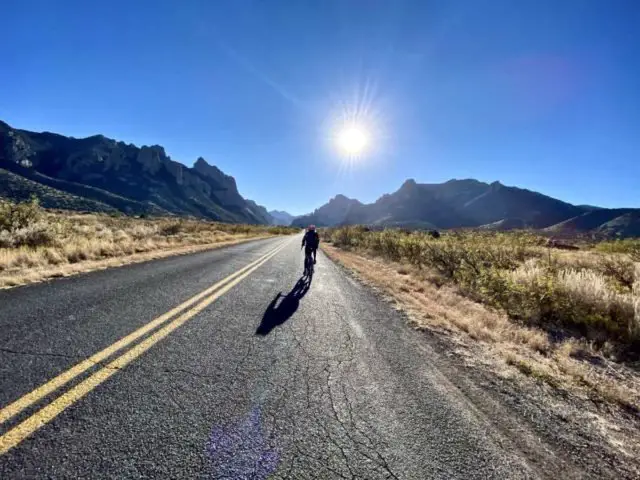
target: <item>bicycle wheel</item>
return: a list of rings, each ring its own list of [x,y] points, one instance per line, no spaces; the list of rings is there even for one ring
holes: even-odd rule
[[[305,256],[305,275],[310,276],[313,274],[313,261],[310,255]]]
[[[314,267],[312,259],[310,255],[307,259],[307,272],[308,276],[312,276],[314,272]]]

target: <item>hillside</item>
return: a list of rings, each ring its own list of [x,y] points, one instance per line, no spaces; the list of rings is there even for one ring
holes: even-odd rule
[[[588,232],[599,233],[605,236],[614,237],[629,237],[640,236],[640,209],[600,209],[584,213],[578,216],[568,219],[545,230],[559,234],[568,234],[578,232]]]
[[[81,139],[45,132],[39,133],[16,129],[0,121],[0,168],[13,174],[12,187],[0,189],[0,195],[22,198],[33,193],[40,195],[44,187],[52,189],[57,193],[48,196],[48,205],[61,208],[80,208],[81,203],[90,209],[110,209],[132,214],[142,213],[188,215],[220,221],[259,224],[270,224],[272,219],[265,208],[243,198],[238,191],[235,179],[199,157],[192,168],[172,160],[160,145],[138,147],[98,135]],[[15,182],[15,176],[22,177],[24,182]],[[86,203],[77,202],[78,197]],[[69,198],[77,199],[70,203]]]
[[[503,231],[523,229],[527,228],[526,223],[520,219],[516,219],[507,218],[491,223],[480,226],[479,228],[485,230],[499,231]]]
[[[542,194],[528,190],[503,185],[498,182],[494,182],[480,195],[464,205],[463,210],[474,222],[473,226],[491,223],[506,219],[519,219],[526,227],[535,228],[543,228],[557,223],[569,218],[583,213],[584,209]]]
[[[427,229],[434,228],[443,229],[469,227],[494,230],[529,229],[543,229],[565,233],[570,231],[574,233],[595,232],[608,236],[635,236],[640,229],[640,209],[608,209],[586,206],[576,206],[534,191],[504,185],[499,182],[489,184],[472,179],[452,180],[439,184],[421,184],[410,178],[396,192],[384,195],[371,204],[363,204],[340,194],[311,214],[298,218],[293,225],[302,226],[313,222],[321,226],[334,226],[354,224],[365,224],[375,226],[396,226]]]
[[[42,206],[46,208],[53,208],[69,210],[104,212],[114,212],[118,210],[104,203],[70,194],[43,184],[35,182],[26,178],[3,169],[0,169],[0,197],[10,198],[17,201],[26,201],[33,195],[38,197]]]

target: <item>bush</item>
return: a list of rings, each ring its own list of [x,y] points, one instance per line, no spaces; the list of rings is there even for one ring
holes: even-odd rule
[[[16,203],[6,200],[0,199],[0,231],[4,231],[13,232],[20,229],[26,228],[38,222],[42,219],[43,213],[37,198],[33,197],[29,202]]]
[[[4,230],[0,230],[0,248],[9,248],[13,247],[13,238],[12,234],[8,231]]]
[[[338,229],[331,235],[329,235],[331,242],[337,246],[342,247],[346,247],[348,248],[352,246],[351,241],[353,235],[351,231],[349,226],[344,228]]]
[[[421,268],[424,262],[423,253],[423,243],[418,235],[411,235],[406,238],[404,238],[400,245],[400,255],[413,265],[419,268]]]
[[[559,277],[560,290],[566,295],[571,309],[566,313],[570,323],[582,326],[584,335],[593,336],[595,340],[602,341],[612,337],[617,341],[634,343],[640,339],[640,317],[636,316],[640,302],[640,298],[630,294],[622,294],[609,289],[605,277],[594,271],[573,271],[569,270],[561,273]]]
[[[602,257],[599,262],[598,267],[603,274],[612,279],[623,289],[627,291],[631,291],[635,280],[635,265],[633,261],[618,255]]]
[[[142,223],[140,224],[134,224],[127,232],[133,239],[138,241],[149,238],[157,233],[157,226],[148,224]]]
[[[175,222],[163,225],[159,228],[159,233],[164,236],[169,236],[176,235],[181,231],[182,225],[180,222]]]
[[[55,233],[48,222],[38,222],[17,230],[13,232],[13,247],[27,246],[30,247],[47,246],[53,244],[55,237]]]
[[[37,198],[33,197],[29,202],[15,203],[4,200],[0,200],[0,247],[7,248],[26,246],[30,247],[45,246],[53,243],[55,235],[51,225],[44,219],[44,215]]]

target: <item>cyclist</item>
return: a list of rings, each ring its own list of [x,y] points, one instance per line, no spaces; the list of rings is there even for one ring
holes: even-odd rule
[[[315,225],[310,225],[307,230],[302,240],[302,247],[306,246],[305,251],[305,257],[311,255],[313,252],[313,259],[314,265],[316,262],[317,248],[318,250],[320,240]]]

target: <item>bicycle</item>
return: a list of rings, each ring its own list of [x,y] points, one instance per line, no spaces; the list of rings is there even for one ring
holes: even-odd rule
[[[304,275],[311,277],[313,276],[314,272],[314,263],[311,249],[306,249],[305,251],[304,268]]]

